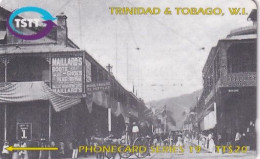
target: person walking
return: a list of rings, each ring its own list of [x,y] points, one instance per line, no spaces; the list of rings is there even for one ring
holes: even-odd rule
[[[18,154],[20,159],[29,159],[27,150],[21,150],[21,152],[20,150]],[[27,146],[26,142],[22,142],[21,145],[21,147],[26,148],[24,147],[28,147]]]
[[[173,133],[174,132],[170,131],[168,137],[169,142],[169,146],[173,146]]]
[[[208,145],[209,148],[208,148],[211,153],[215,153],[215,144],[213,139],[213,135],[211,134],[208,135],[208,139],[209,145],[208,143],[209,147]]]
[[[78,142],[75,138],[72,143],[73,152],[72,153],[72,159],[77,159],[78,153]]]
[[[256,148],[256,134],[255,125],[253,121],[250,121],[249,126],[248,130],[249,129],[248,133],[249,139],[249,141],[250,145],[249,145],[251,150],[255,150]]]
[[[59,158],[64,158],[65,156],[65,146],[64,142],[60,141],[62,142],[59,142],[59,156],[58,154]]]
[[[183,146],[182,138],[180,137],[178,137],[178,142],[177,140],[176,146],[180,147]]]
[[[12,159],[18,159],[19,157],[18,151],[16,150],[14,150],[12,154]],[[18,141],[16,141],[13,146],[16,147],[20,147],[20,142]]]
[[[47,151],[43,151],[41,150],[39,154],[39,159],[47,159],[48,157],[48,152]],[[47,145],[45,138],[41,138],[40,145],[40,147],[44,148],[48,146]]]
[[[132,138],[132,142],[136,141],[135,140],[138,136],[139,132],[139,128],[136,123],[137,122],[133,122],[132,132],[133,136]]]
[[[248,146],[247,142],[246,141],[246,135],[247,134],[243,133],[240,140],[240,146],[239,144],[240,147],[244,146]]]
[[[130,136],[131,132],[130,128],[129,123],[126,123],[125,126],[125,142],[126,146],[128,144],[130,144]]]
[[[57,151],[51,151],[51,155],[52,159],[57,159],[59,156],[59,152]],[[56,147],[56,144],[53,140],[52,142],[51,140],[50,147]]]
[[[235,146],[239,146],[240,145],[241,137],[242,137],[240,133],[238,132],[237,131],[235,138]]]
[[[10,146],[9,145],[8,141],[5,141],[3,146],[2,153],[3,159],[9,159],[9,151],[6,149]]]

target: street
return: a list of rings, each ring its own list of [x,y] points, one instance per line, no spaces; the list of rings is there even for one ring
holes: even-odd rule
[[[220,2],[209,0],[164,1],[158,0],[142,0],[139,4],[138,0],[99,0],[91,2],[82,0],[46,0],[39,2],[32,1],[0,0],[0,144],[0,159],[158,159],[197,159],[238,158],[251,159],[256,158],[257,140],[257,67],[257,46],[258,36],[257,7],[254,2],[233,0]],[[210,9],[209,4],[215,7]]]

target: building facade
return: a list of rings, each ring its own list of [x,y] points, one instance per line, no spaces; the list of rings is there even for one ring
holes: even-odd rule
[[[39,40],[22,40],[17,38],[10,33],[6,27],[7,17],[12,13],[4,8],[0,7],[0,79],[0,141],[8,140],[11,144],[18,140],[22,140],[27,141],[32,144],[37,143],[43,139],[48,141],[63,142],[69,147],[70,143],[75,139],[84,144],[85,139],[94,136],[106,137],[109,133],[108,123],[108,114],[111,109],[111,133],[117,137],[121,136],[125,128],[126,123],[138,122],[142,113],[147,109],[142,99],[137,98],[134,94],[126,90],[116,79],[111,72],[103,67],[85,51],[81,49],[68,38],[67,17],[63,14],[57,15],[57,27],[52,30],[47,36]],[[29,34],[37,31],[36,28],[26,28],[22,31]],[[91,88],[93,85],[97,86],[106,85],[106,87],[95,87],[96,91]],[[147,120],[146,117],[141,120]]]
[[[251,129],[249,133],[250,122],[255,124],[256,118],[256,92],[257,82],[256,78],[257,76],[256,72],[257,64],[257,52],[256,48],[257,38],[256,34],[257,30],[255,21],[256,19],[256,10],[253,10],[248,19],[253,21],[253,26],[245,27],[234,30],[224,39],[219,40],[217,46],[213,47],[210,52],[207,60],[202,72],[203,76],[203,91],[199,100],[197,108],[198,118],[198,122],[201,132],[212,132],[217,140],[217,135],[221,135],[224,142],[224,144],[234,144],[235,136],[238,131],[241,134],[246,133],[247,135],[255,133],[255,129]]]

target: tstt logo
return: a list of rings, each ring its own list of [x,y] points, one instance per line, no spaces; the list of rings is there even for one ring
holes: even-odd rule
[[[33,27],[33,23],[35,26],[36,27],[40,26],[39,25],[40,19],[14,19],[16,27],[19,28],[24,28],[29,27],[29,28]]]
[[[24,8],[17,9],[11,13],[11,14],[7,22],[7,27],[10,32],[17,37],[21,39],[28,40],[36,40],[42,38],[48,34],[56,24],[52,22],[57,18],[52,17],[52,15],[47,11],[41,8],[35,7],[22,7]],[[26,35],[20,31],[15,28],[26,28],[39,27],[39,25],[42,20],[37,18],[33,18],[29,19],[23,18],[25,19],[15,18],[20,14],[25,12],[35,12],[40,14],[43,21],[46,25],[45,27],[34,34],[30,35]],[[13,25],[14,23],[15,25],[15,26]]]

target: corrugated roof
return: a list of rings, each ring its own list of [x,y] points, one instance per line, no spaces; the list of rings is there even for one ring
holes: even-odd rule
[[[82,51],[82,50],[74,48],[66,47],[62,45],[58,45],[54,43],[46,43],[48,44],[26,45],[1,45],[0,51],[0,55],[3,54],[15,54],[32,53],[51,53],[68,52],[77,52]]]
[[[248,35],[244,35],[232,36],[221,40],[243,40],[252,39],[256,39],[257,37],[257,35],[255,34],[246,34]]]

